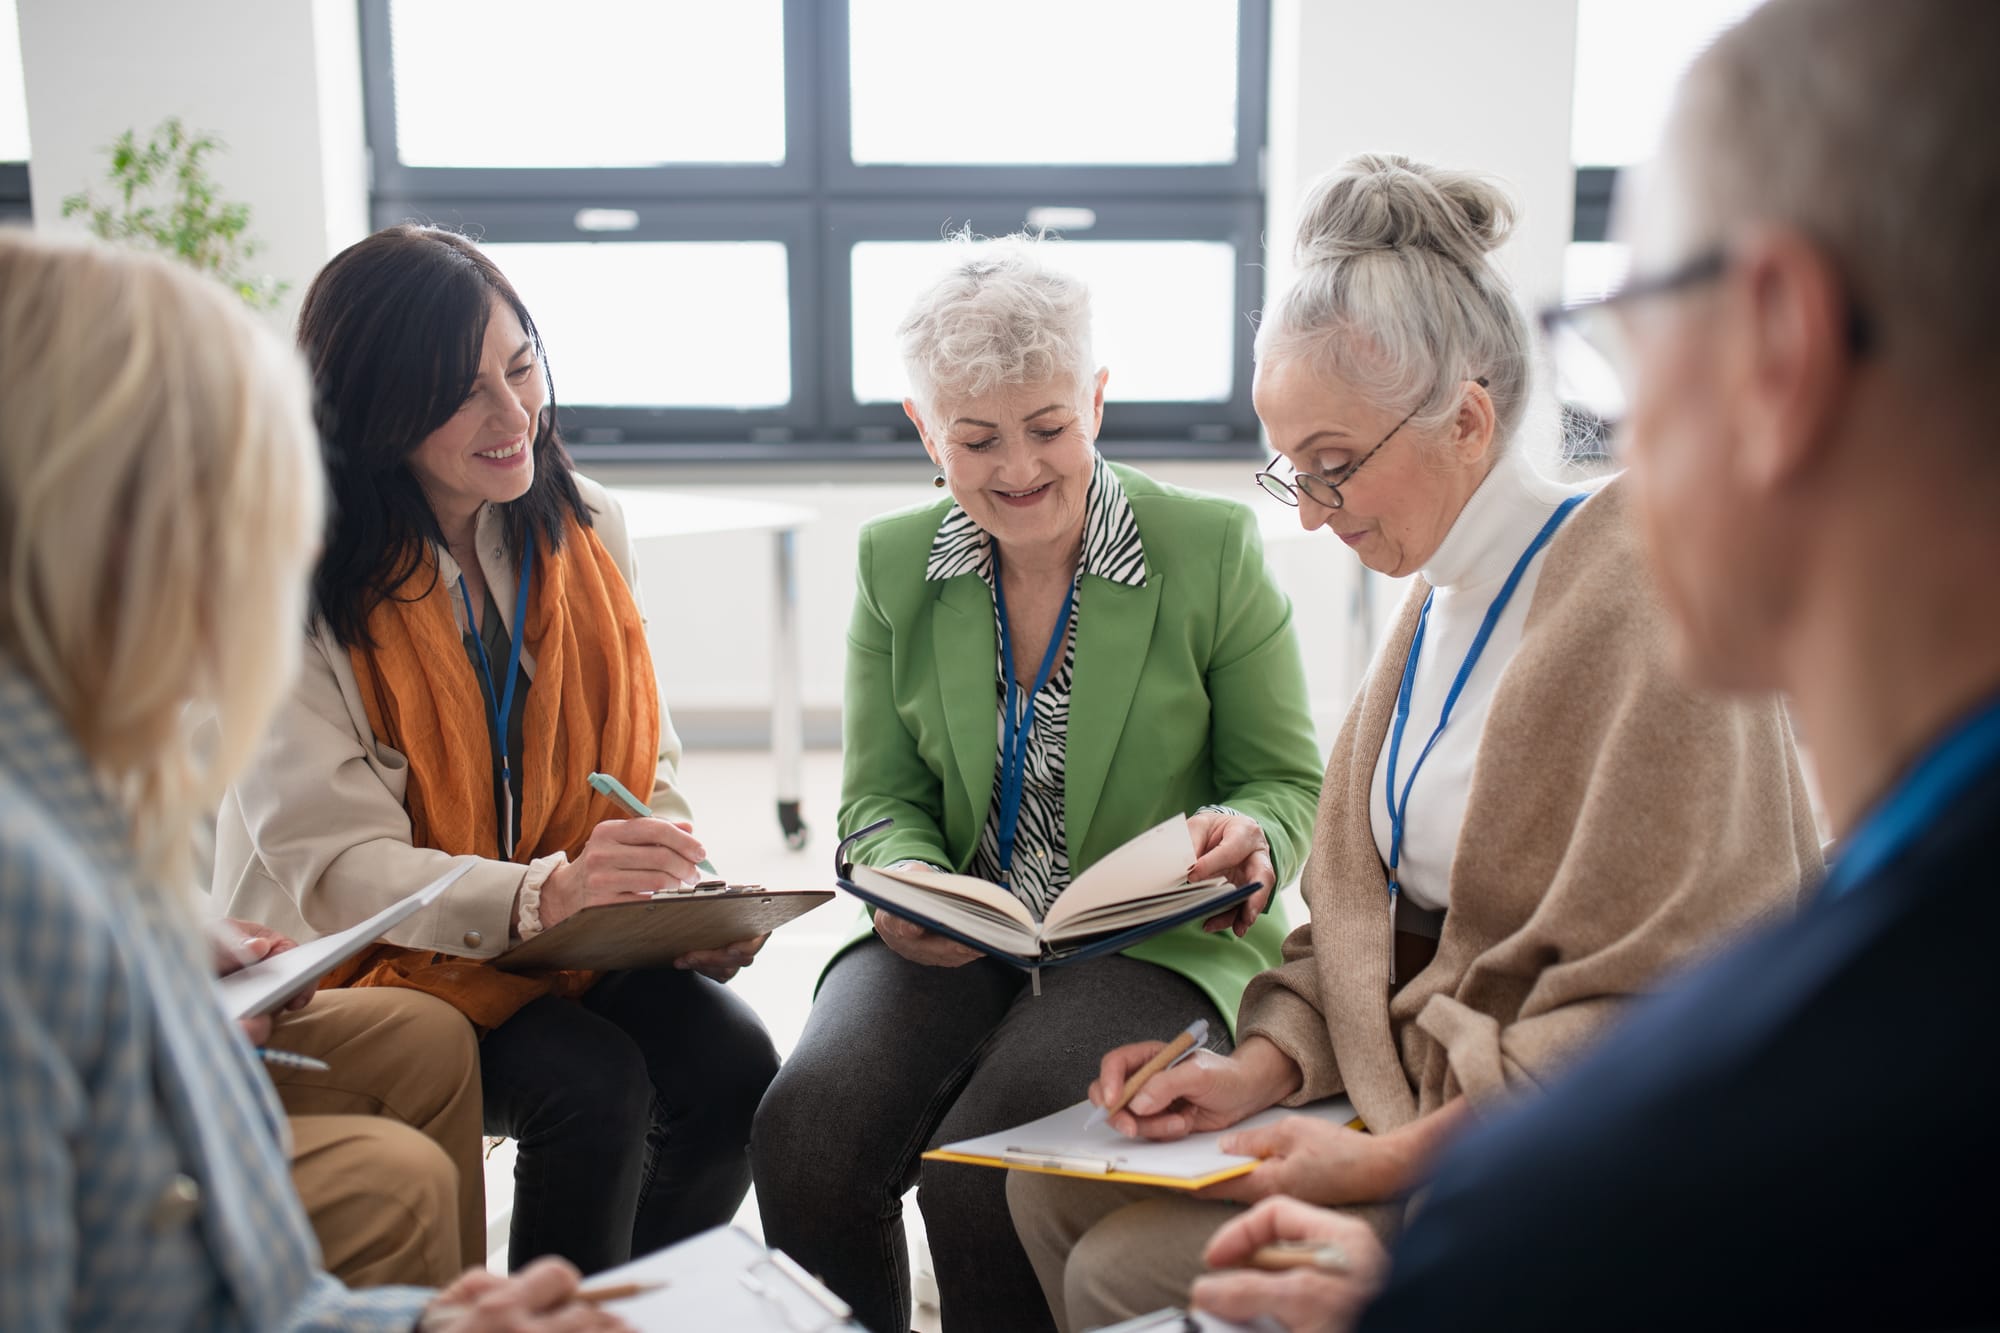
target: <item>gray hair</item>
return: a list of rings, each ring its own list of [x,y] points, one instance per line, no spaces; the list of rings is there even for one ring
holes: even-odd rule
[[[1733,226],[1757,220],[1796,227],[1827,248],[1859,306],[1875,317],[1883,353],[1915,368],[1946,372],[1990,363],[2000,349],[2000,325],[1992,316],[1993,293],[2000,290],[2000,253],[1992,232],[2000,211],[2000,158],[1991,141],[2000,58],[2000,7],[1989,0],[1936,0],[1888,5],[1874,0],[1772,0],[1718,40],[1691,68],[1671,122],[1665,151],[1671,174],[1693,208],[1689,223],[1721,242]]]
[[[942,395],[977,397],[1002,386],[1038,383],[1069,374],[1082,386],[1093,373],[1090,295],[1084,282],[1046,262],[1045,252],[1052,243],[1024,233],[996,239],[977,239],[967,230],[951,239],[963,250],[948,270],[916,297],[896,331],[914,399],[930,410]]]
[[[1312,186],[1302,207],[1294,253],[1297,273],[1290,287],[1267,310],[1257,333],[1257,356],[1267,362],[1302,356],[1385,407],[1409,412],[1419,429],[1436,429],[1451,419],[1462,402],[1467,380],[1484,379],[1496,416],[1494,448],[1503,451],[1517,433],[1528,402],[1532,377],[1529,329],[1506,281],[1486,256],[1505,241],[1514,223],[1514,206],[1502,188],[1478,175],[1427,166],[1399,155],[1359,155]]]

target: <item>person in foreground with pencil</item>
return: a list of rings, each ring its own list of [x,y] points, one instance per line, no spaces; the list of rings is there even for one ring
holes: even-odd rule
[[[1790,912],[1801,875],[1819,866],[1819,841],[1785,715],[1775,696],[1733,701],[1689,692],[1672,675],[1661,595],[1646,576],[1626,480],[1591,488],[1547,480],[1527,458],[1534,357],[1526,321],[1492,255],[1512,229],[1512,201],[1486,178],[1383,155],[1363,155],[1314,184],[1300,210],[1295,277],[1258,326],[1255,405],[1281,457],[1256,476],[1260,487],[1385,576],[1418,576],[1332,749],[1301,889],[1312,918],[1286,941],[1283,963],[1249,982],[1232,1054],[1202,1052],[1152,1079],[1111,1122],[1124,1133],[1158,1139],[1229,1128],[1253,1114],[1345,1093],[1370,1132],[1298,1116],[1224,1138],[1223,1149],[1265,1159],[1254,1173],[1188,1198],[1140,1188],[1010,1172],[1009,1204],[1059,1323],[1073,1330],[1181,1302],[1212,1234],[1246,1205],[1277,1193],[1354,1209],[1387,1234],[1440,1146],[1477,1110],[1529,1094],[1583,1051],[1630,999],[1740,930]],[[1106,1053],[1089,1097],[1106,1106],[1157,1047],[1146,1041]]]
[[[1121,953],[1043,970],[1040,980],[884,910],[875,912],[826,970],[803,1036],[758,1113],[752,1154],[767,1239],[823,1278],[871,1329],[908,1330],[911,1292],[900,1199],[917,1184],[946,1326],[956,1333],[1048,1327],[1035,1279],[1008,1219],[1000,1172],[919,1158],[927,1148],[1004,1129],[1074,1104],[1102,1047],[1177,1029],[1202,1016],[1221,1047],[1244,984],[1276,960],[1283,920],[1263,910],[1298,867],[1319,765],[1290,605],[1268,575],[1254,516],[1244,504],[1169,487],[1098,454],[1109,373],[1092,358],[1090,291],[1062,266],[1059,242],[967,239],[941,247],[943,273],[914,300],[900,328],[911,415],[945,496],[864,526],[848,648],[841,831],[850,833],[887,818],[894,826],[856,846],[863,864],[929,863],[1000,884],[1038,922],[1107,853],[1179,813],[1195,842],[1187,876],[1263,886],[1240,906],[1154,935]]]
[[[454,1333],[553,1333],[623,1326],[576,1297],[576,1270],[549,1260],[511,1279],[469,1273],[445,1302],[434,1289],[398,1285],[354,1292],[326,1273],[287,1171],[281,1111],[248,1042],[219,1006],[188,863],[194,819],[256,745],[295,668],[304,579],[323,502],[305,377],[297,361],[222,287],[158,258],[45,241],[14,230],[0,236],[0,558],[0,886],[0,1327],[11,1333],[125,1333],[129,1330],[408,1333],[433,1314],[451,1314]],[[215,717],[204,745],[189,744],[189,713]]]
[[[391,226],[339,253],[314,280],[301,307],[300,341],[314,376],[334,513],[313,580],[313,610],[299,681],[219,814],[214,894],[227,910],[300,939],[355,925],[460,861],[471,867],[440,899],[331,976],[328,984],[414,988],[448,1001],[478,1030],[485,1129],[518,1142],[509,1264],[554,1252],[592,1273],[729,1220],[747,1192],[749,1124],[778,1058],[755,1012],[721,984],[754,955],[758,940],[683,959],[684,968],[504,973],[488,960],[593,904],[625,901],[693,882],[705,853],[677,778],[680,747],[661,696],[637,591],[634,552],[616,499],[572,469],[557,428],[544,349],[526,307],[505,276],[471,239],[437,227]],[[607,771],[649,803],[640,818],[588,785],[592,772]]]

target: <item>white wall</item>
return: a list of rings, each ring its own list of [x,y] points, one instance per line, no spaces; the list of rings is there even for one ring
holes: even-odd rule
[[[365,146],[362,130],[356,5],[346,0],[21,0],[18,5],[32,152],[30,174],[37,228],[81,227],[81,219],[60,220],[61,198],[87,185],[104,194],[105,146],[127,128],[146,134],[170,115],[222,139],[228,150],[213,160],[213,173],[225,197],[251,205],[251,232],[265,243],[256,265],[290,284],[287,300],[273,319],[288,331],[307,281],[337,249],[366,233],[367,221]]]
[[[100,147],[126,126],[149,127],[171,113],[223,136],[232,151],[216,165],[224,189],[251,204],[272,272],[293,282],[293,303],[319,264],[365,229],[365,179],[353,0],[20,0],[38,225],[52,225],[61,195],[102,176]],[[1390,151],[1496,174],[1513,188],[1525,218],[1502,258],[1529,303],[1557,293],[1571,218],[1570,120],[1576,0],[1274,0],[1272,118],[1268,159],[1272,282],[1282,281],[1294,204],[1304,183],[1359,151]],[[697,735],[705,718],[756,711],[768,703],[770,540],[753,535],[651,543],[641,556],[657,654],[673,708]],[[929,469],[913,444],[908,468],[874,466],[805,479],[785,468],[660,472],[594,469],[610,482],[670,485],[690,493],[797,501],[820,511],[801,541],[805,702],[822,717],[837,711],[858,523],[874,513],[933,497]],[[1272,568],[1296,604],[1324,742],[1330,742],[1369,647],[1345,629],[1359,579],[1346,551],[1322,538],[1273,546]],[[1243,462],[1154,464],[1162,480],[1267,504],[1252,492]],[[1378,612],[1396,596],[1392,588],[1375,590]]]

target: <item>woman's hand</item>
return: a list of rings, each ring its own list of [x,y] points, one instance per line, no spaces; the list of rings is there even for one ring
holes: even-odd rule
[[[691,887],[701,879],[697,863],[707,855],[688,823],[651,817],[607,820],[595,826],[581,854],[550,874],[541,889],[540,921],[549,928],[586,907],[644,896],[669,887]]]
[[[508,1278],[471,1268],[440,1292],[420,1316],[417,1333],[627,1333],[629,1324],[597,1306],[576,1300],[581,1281],[575,1268],[559,1258],[541,1258]]]
[[[246,920],[225,918],[217,922],[211,935],[215,973],[219,978],[296,947],[296,942],[261,924]],[[253,1046],[261,1046],[269,1039],[275,1020],[269,1013],[239,1020],[239,1026]],[[312,999],[313,991],[308,989],[286,1002],[282,1011],[289,1012],[303,1008]]]
[[[1181,1138],[1190,1133],[1224,1129],[1279,1102],[1301,1086],[1303,1076],[1296,1063],[1266,1039],[1254,1036],[1229,1057],[1202,1050],[1151,1078],[1109,1123],[1128,1137],[1164,1140]],[[1160,1050],[1165,1043],[1145,1041],[1117,1048],[1102,1057],[1099,1078],[1091,1084],[1087,1097],[1094,1104],[1105,1108],[1118,1100],[1130,1075]]]
[[[1405,1187],[1405,1166],[1393,1136],[1377,1136],[1308,1116],[1293,1116],[1269,1126],[1241,1131],[1224,1137],[1219,1146],[1223,1152],[1262,1159],[1254,1172],[1207,1188],[1200,1196],[1248,1204],[1282,1193],[1320,1206],[1372,1202],[1393,1197]]]
[[[1212,1267],[1233,1270],[1206,1275],[1194,1282],[1190,1299],[1195,1308],[1229,1321],[1247,1322],[1267,1315],[1291,1333],[1339,1333],[1352,1327],[1364,1306],[1380,1287],[1388,1269],[1388,1253],[1370,1228],[1355,1218],[1281,1197],[1267,1200],[1223,1226],[1210,1241],[1203,1259]],[[1260,1247],[1281,1242],[1304,1242],[1330,1247],[1347,1271],[1333,1272],[1321,1267],[1299,1267],[1276,1273],[1241,1268]]]
[[[740,969],[752,965],[756,955],[769,939],[769,931],[756,937],[740,941],[715,949],[692,952],[674,960],[675,967],[684,970],[695,970],[715,981],[725,983],[732,979]]]
[[[927,966],[958,967],[982,957],[979,951],[878,908],[873,915],[874,932],[896,953],[909,961]]]
[[[1188,818],[1188,827],[1198,856],[1186,875],[1191,882],[1220,874],[1235,886],[1261,882],[1263,888],[1246,900],[1204,921],[1203,929],[1211,933],[1229,929],[1242,938],[1268,904],[1275,889],[1275,869],[1264,832],[1256,821],[1244,815],[1200,810]]]

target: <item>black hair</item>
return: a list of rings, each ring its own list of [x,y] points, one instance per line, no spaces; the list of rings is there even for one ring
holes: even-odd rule
[[[298,339],[311,371],[330,499],[324,550],[312,577],[312,605],[344,647],[371,643],[365,625],[372,610],[398,590],[445,537],[408,457],[459,409],[476,384],[493,297],[512,309],[533,347],[540,372],[547,374],[546,356],[537,328],[513,286],[476,244],[459,233],[431,225],[401,224],[377,232],[341,252],[319,272],[305,295]],[[531,539],[552,552],[561,548],[567,516],[591,525],[557,423],[552,383],[532,443],[534,479],[527,493],[503,506],[505,539],[517,561]]]

